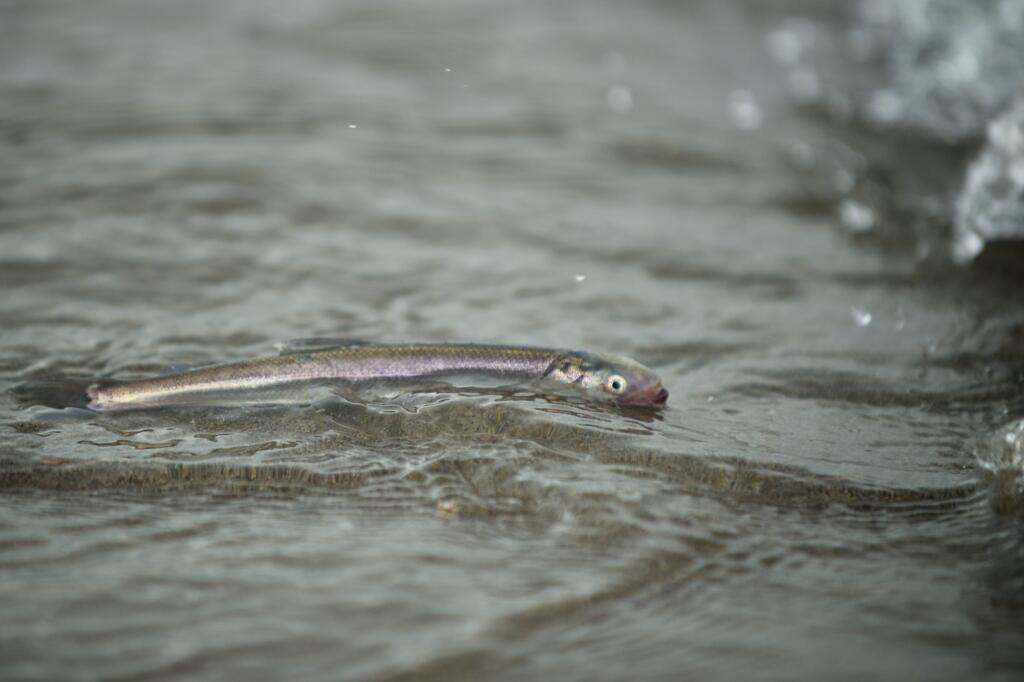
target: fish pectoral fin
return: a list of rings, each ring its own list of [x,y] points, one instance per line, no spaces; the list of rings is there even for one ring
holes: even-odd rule
[[[280,355],[287,355],[305,353],[313,351],[325,350],[344,347],[367,345],[371,342],[365,340],[348,338],[318,337],[310,337],[284,341],[274,345]]]

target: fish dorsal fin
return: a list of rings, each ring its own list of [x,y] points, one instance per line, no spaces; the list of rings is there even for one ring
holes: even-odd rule
[[[165,376],[184,373],[196,368],[196,366],[184,363],[176,363],[172,364],[169,364],[162,367],[159,372],[159,376]]]
[[[274,344],[280,355],[289,355],[345,347],[367,345],[371,342],[365,340],[348,338],[318,337],[310,337],[291,340]]]

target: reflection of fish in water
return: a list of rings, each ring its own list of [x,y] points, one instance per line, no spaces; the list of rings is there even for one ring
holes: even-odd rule
[[[466,344],[372,344],[355,341],[318,339],[313,342],[296,342],[278,356],[213,366],[147,379],[128,381],[103,381],[91,384],[86,390],[90,408],[103,411],[167,405],[184,405],[210,401],[221,395],[246,393],[323,381],[334,381],[355,385],[450,376],[483,376],[514,380],[543,380],[576,388],[588,396],[633,406],[662,406],[669,396],[657,375],[636,361],[624,357],[530,347]]]

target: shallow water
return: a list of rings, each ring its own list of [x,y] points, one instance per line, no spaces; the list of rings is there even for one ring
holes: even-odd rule
[[[793,105],[783,69],[769,58],[773,34],[798,15],[840,32],[852,18],[814,3],[592,3],[202,2],[105,2],[0,4],[0,390],[0,650],[6,679],[99,678],[520,679],[839,678],[1015,679],[1024,669],[1024,538],[1019,492],[980,467],[973,450],[1023,413],[1024,321],[1017,275],[949,263],[945,233],[969,151],[869,129]],[[150,375],[169,365],[221,362],[272,353],[275,341],[309,336],[520,343],[626,353],[657,369],[672,395],[664,412],[626,412],[526,393],[420,393],[352,402],[321,394],[300,405],[159,410],[107,415],[20,405],[8,388],[42,379]]]

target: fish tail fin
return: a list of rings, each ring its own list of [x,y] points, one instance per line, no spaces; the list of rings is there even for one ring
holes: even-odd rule
[[[35,406],[41,406],[58,409],[73,407],[78,408],[88,408],[98,384],[92,379],[60,378],[42,378],[29,380],[12,388],[10,392],[18,405],[23,408]]]

